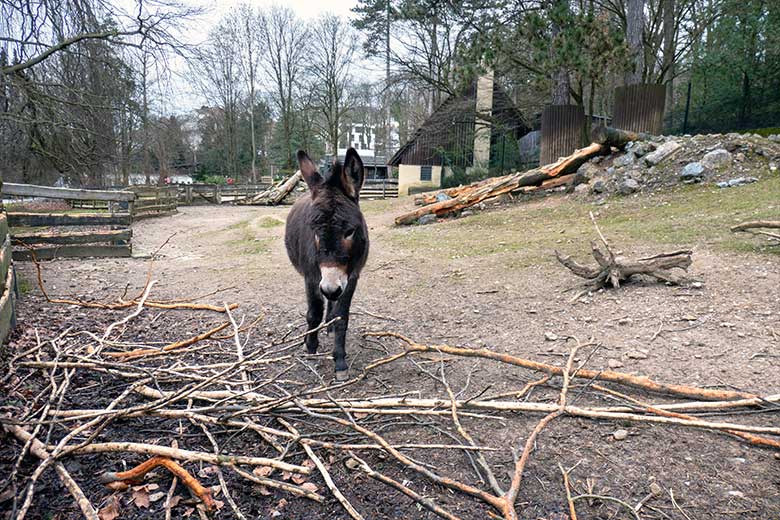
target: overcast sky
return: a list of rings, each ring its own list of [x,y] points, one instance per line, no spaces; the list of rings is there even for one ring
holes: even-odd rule
[[[304,20],[312,20],[325,13],[330,13],[352,19],[351,8],[357,4],[357,0],[227,0],[183,0],[182,3],[204,9],[204,13],[181,29],[180,36],[183,42],[196,45],[205,41],[209,32],[225,14],[240,4],[245,3],[262,8],[269,8],[275,4],[290,8]],[[169,65],[177,77],[172,77],[170,84],[164,87],[169,93],[160,93],[160,97],[166,100],[159,108],[165,113],[189,112],[207,102],[193,83],[187,80],[187,67],[183,60],[173,59]],[[377,73],[368,63],[360,63],[366,72],[373,75]],[[118,0],[123,4],[129,0]]]

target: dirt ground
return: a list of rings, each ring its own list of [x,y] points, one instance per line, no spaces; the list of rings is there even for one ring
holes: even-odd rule
[[[670,383],[740,389],[765,395],[780,393],[780,249],[758,238],[730,235],[728,225],[763,215],[780,215],[780,178],[719,192],[702,186],[644,198],[612,199],[603,207],[561,196],[536,199],[433,225],[396,228],[392,217],[412,207],[411,200],[365,202],[372,251],[354,300],[347,351],[354,371],[383,354],[364,332],[390,330],[422,342],[487,348],[562,366],[569,346],[562,338],[573,336],[600,344],[587,362],[588,368],[614,367]],[[636,506],[657,482],[664,492],[647,500],[641,519],[780,519],[780,461],[772,451],[749,446],[731,437],[702,430],[562,417],[553,422],[540,436],[523,480],[518,509],[524,519],[568,519],[558,463],[576,467],[571,475],[576,492],[609,495]],[[154,266],[155,297],[177,299],[227,289],[204,300],[241,303],[236,318],[264,317],[248,345],[250,351],[277,333],[303,327],[306,308],[302,280],[287,261],[283,241],[285,207],[183,207],[177,216],[141,221],[133,226],[134,259],[57,260],[43,264],[45,282],[50,294],[107,301],[143,288],[150,254],[168,240]],[[676,287],[642,281],[617,290],[591,294],[570,302],[577,280],[554,261],[553,248],[586,260],[587,242],[595,237],[586,212],[593,210],[617,249],[636,256],[693,246],[692,282]],[[20,264],[19,326],[5,355],[22,349],[38,335],[54,336],[67,327],[97,330],[123,314],[45,304],[36,286],[32,264]],[[407,498],[343,466],[341,454],[332,463],[333,478],[365,518],[435,518]],[[281,493],[260,496],[245,482],[231,480],[232,489],[247,518],[332,518],[349,518],[332,497],[322,506]],[[447,379],[465,397],[518,389],[539,375],[490,362],[458,359],[447,362]],[[510,447],[521,446],[539,416],[519,413],[501,420],[464,418],[464,425],[480,444],[502,448],[487,457],[505,484],[513,464]],[[421,392],[423,396],[447,395],[416,366],[406,361],[389,365],[373,377],[342,392],[351,396]],[[140,316],[134,332],[140,340],[175,341],[199,332],[220,319],[200,312],[147,310]],[[487,518],[485,504],[444,490],[375,453],[367,458],[376,467],[438,502],[463,519]],[[79,512],[50,475],[38,492],[41,502],[33,511],[40,518],[79,518]],[[419,453],[442,472],[477,485],[477,478],[462,453]],[[97,506],[112,493],[90,480],[97,465],[76,458],[67,465]],[[204,440],[177,433],[175,424],[150,421],[148,430],[137,436],[205,447]],[[614,503],[579,501],[580,518],[632,518]],[[398,442],[437,437],[411,420],[382,432]],[[762,412],[707,417],[780,427],[776,406]],[[581,404],[607,405],[615,402],[584,388],[582,380],[571,390]],[[127,503],[121,518],[162,518],[159,502],[144,510]],[[0,474],[11,465],[20,447],[6,437],[0,450]],[[534,400],[555,400],[560,382],[534,392]],[[247,437],[239,437],[231,448],[263,451]],[[332,361],[324,356],[315,368],[324,378],[331,375]],[[131,465],[142,459],[117,455],[103,460]],[[455,432],[447,416],[433,420],[445,431]],[[615,440],[611,434],[619,428],[629,431],[626,440]],[[228,519],[233,513],[225,506],[217,516]],[[332,340],[324,337],[321,349],[328,350]],[[175,508],[174,518],[182,518],[184,508]],[[385,340],[384,346],[397,350],[398,344]],[[304,371],[297,378],[315,377]]]

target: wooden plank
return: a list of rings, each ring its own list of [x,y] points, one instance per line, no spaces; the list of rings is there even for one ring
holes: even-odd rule
[[[12,250],[10,237],[7,235],[0,250],[0,284],[5,283],[9,272],[11,268]]]
[[[0,241],[5,239],[9,232],[8,220],[6,215],[4,212],[0,212]]]
[[[150,204],[152,205],[141,206],[137,206],[134,208],[135,212],[135,215],[151,211],[169,211],[177,209],[178,205],[176,204]]]
[[[76,214],[48,213],[8,212],[8,218],[10,226],[61,226],[76,225],[91,226],[108,225],[129,226],[132,220],[130,214],[126,213],[116,214],[82,213]]]
[[[86,244],[100,242],[127,241],[131,239],[132,235],[132,229],[123,229],[121,230],[54,233],[43,232],[39,233],[14,234],[12,238],[14,243],[28,244],[40,244],[44,243],[55,244]]]
[[[135,199],[135,193],[128,191],[112,191],[63,188],[23,184],[11,183],[4,183],[2,186],[2,194],[9,195],[31,197],[41,197],[72,200],[90,200],[113,201],[130,201]]]
[[[4,344],[8,336],[15,326],[15,303],[16,297],[14,289],[15,283],[15,276],[12,268],[10,274],[6,279],[3,288],[2,298],[0,296],[0,344]]]
[[[130,257],[132,252],[131,245],[63,245],[65,246],[37,248],[33,250],[37,259],[42,260],[58,258],[110,257]],[[13,259],[17,261],[24,261],[33,259],[30,250],[17,250],[13,252]]]

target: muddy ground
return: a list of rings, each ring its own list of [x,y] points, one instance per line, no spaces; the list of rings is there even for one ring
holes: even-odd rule
[[[355,371],[399,345],[363,337],[364,332],[391,330],[422,342],[488,348],[562,366],[569,346],[562,338],[570,336],[599,343],[579,356],[591,368],[613,367],[672,383],[738,389],[766,395],[780,393],[780,247],[759,238],[731,235],[727,227],[739,221],[780,215],[780,180],[775,176],[749,186],[724,191],[701,185],[663,194],[617,199],[600,206],[558,195],[535,199],[428,226],[392,227],[392,217],[412,207],[409,200],[365,202],[372,243],[370,258],[355,296],[348,345],[349,361]],[[526,472],[518,503],[523,519],[568,519],[558,463],[571,467],[575,492],[610,495],[635,506],[658,483],[664,492],[649,499],[640,512],[643,519],[780,519],[780,461],[771,450],[752,447],[726,435],[677,427],[565,418],[554,421],[541,435]],[[134,259],[57,260],[43,264],[45,283],[51,295],[110,301],[142,289],[149,264],[147,256],[168,240],[153,268],[156,298],[181,298],[226,289],[206,301],[239,303],[238,320],[264,316],[248,343],[249,352],[292,329],[303,330],[305,306],[302,280],[285,258],[282,223],[289,208],[213,207],[181,207],[178,215],[134,224]],[[570,302],[577,280],[554,261],[553,248],[586,260],[587,243],[595,236],[586,213],[593,210],[617,249],[638,256],[693,246],[690,282],[677,287],[643,281],[616,290],[591,294]],[[36,335],[52,338],[68,327],[97,332],[124,313],[46,304],[37,288],[31,263],[20,264],[19,326],[3,355],[8,356],[33,344]],[[338,486],[366,518],[435,518],[410,500],[344,466],[344,455],[324,453]],[[263,496],[243,481],[230,477],[229,486],[247,518],[349,518],[332,497],[322,506],[278,492]],[[447,380],[465,397],[518,389],[539,375],[490,362],[458,359],[446,362]],[[517,414],[499,419],[462,419],[479,444],[501,448],[487,457],[505,485],[513,464],[510,446],[521,446],[539,415]],[[123,336],[145,341],[174,341],[201,332],[222,319],[205,312],[149,310],[132,322]],[[425,396],[445,396],[444,390],[409,361],[388,365],[364,382],[335,393],[334,397],[420,392]],[[444,490],[375,453],[365,455],[374,467],[403,481],[464,519],[487,518],[485,504]],[[129,431],[117,422],[101,437],[168,444],[176,437],[182,447],[209,449],[197,427],[150,419],[146,427]],[[96,506],[105,505],[112,493],[93,479],[98,471],[142,462],[141,456],[114,454],[71,459],[67,466]],[[67,519],[81,515],[50,473],[39,487],[31,517]],[[393,441],[452,442],[421,421],[454,433],[448,417],[376,425]],[[478,484],[469,462],[458,452],[414,453],[446,474]],[[122,381],[84,381],[69,403],[86,407],[101,395],[121,391]],[[579,501],[580,518],[631,518],[614,503]],[[763,412],[710,417],[780,427],[780,415],[774,407]],[[122,518],[162,518],[161,501],[140,509],[121,493]],[[274,455],[246,433],[231,440],[229,452]],[[581,404],[607,405],[615,402],[585,388],[581,381],[571,390]],[[20,446],[5,436],[0,451],[0,474],[8,471]],[[560,383],[555,380],[531,396],[538,401],[555,401]],[[314,366],[323,377],[331,376],[332,361],[321,356]],[[314,386],[315,375],[300,369],[291,378]],[[173,518],[183,518],[190,510],[184,505],[173,509]],[[626,440],[615,440],[611,434],[619,428],[629,431]],[[167,490],[169,476],[158,473],[160,489]],[[214,474],[204,473],[204,484],[217,484]],[[329,497],[318,475],[311,480]],[[216,517],[234,516],[226,505]],[[323,337],[321,350],[326,351],[333,340]],[[10,500],[0,504],[7,517]],[[643,395],[660,403],[664,397]]]

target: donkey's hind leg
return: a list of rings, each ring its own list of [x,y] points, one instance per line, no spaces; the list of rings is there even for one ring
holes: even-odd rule
[[[306,279],[306,285],[307,303],[308,307],[307,314],[307,322],[308,330],[312,330],[316,328],[321,324],[323,315],[323,299],[319,287],[319,281]],[[318,332],[315,331],[306,335],[305,342],[308,354],[315,354],[319,345],[318,336]]]

